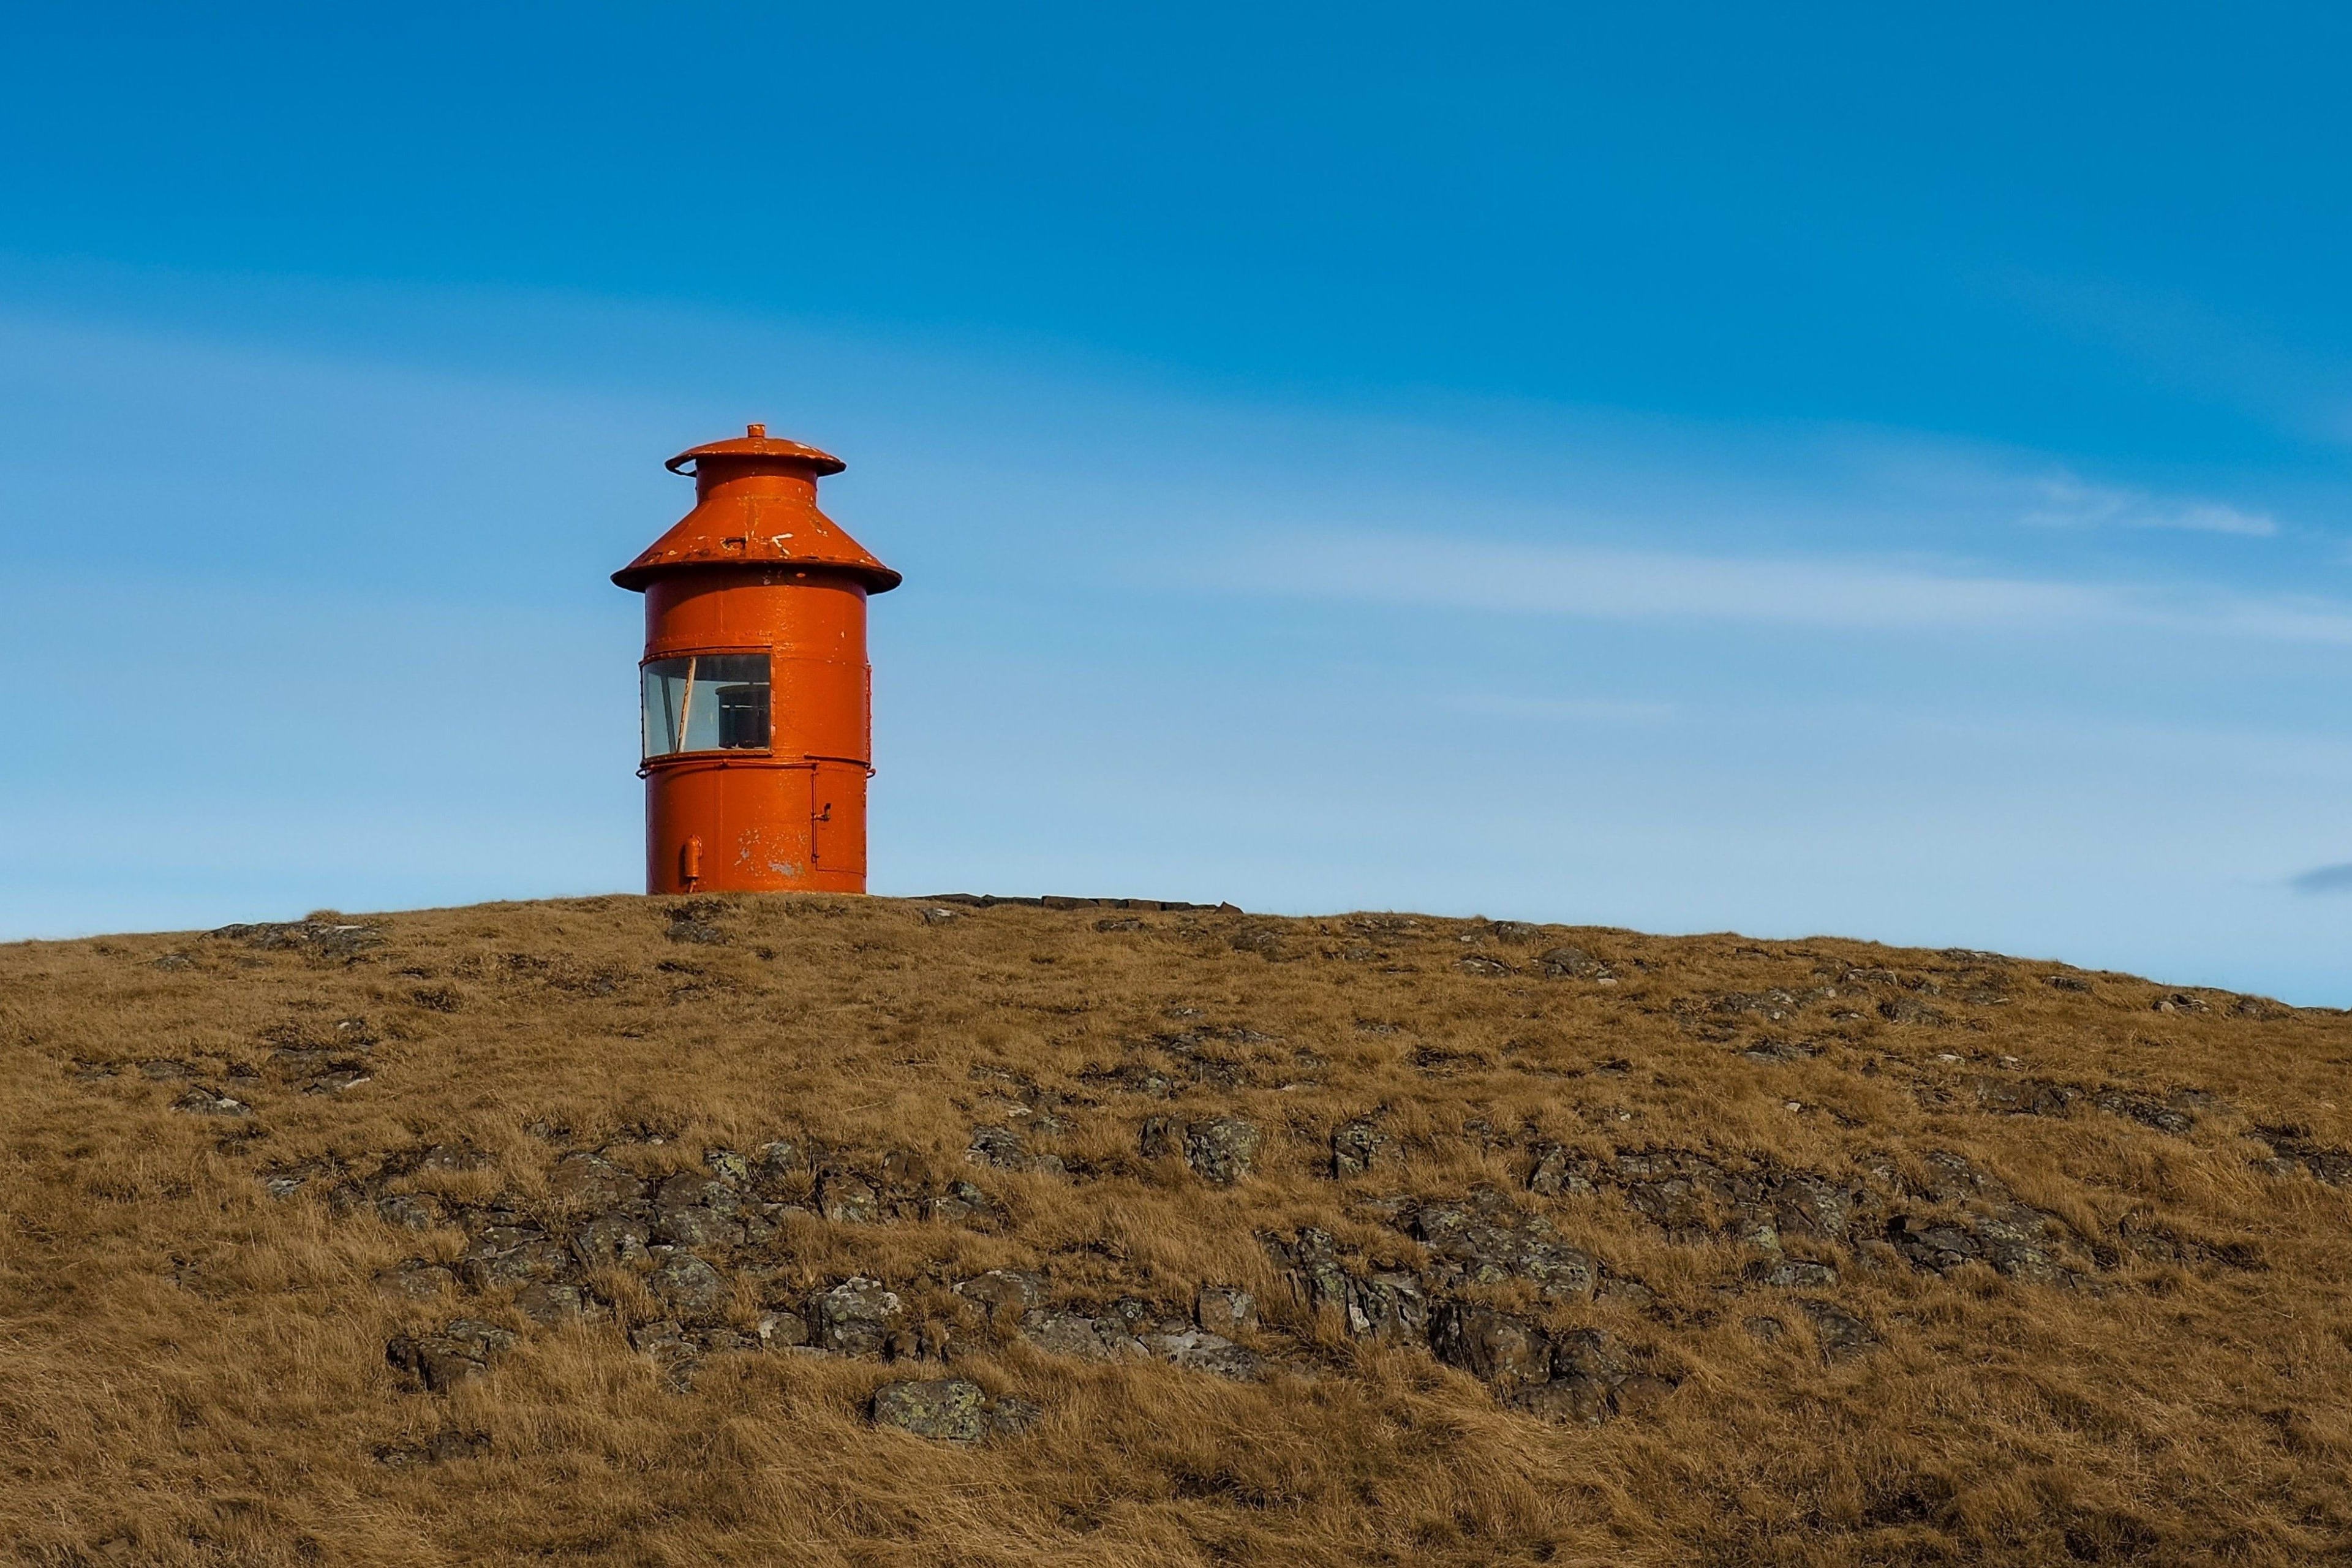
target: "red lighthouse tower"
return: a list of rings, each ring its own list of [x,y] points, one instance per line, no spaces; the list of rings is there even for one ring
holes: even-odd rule
[[[866,599],[902,581],[817,509],[816,480],[846,466],[824,451],[769,436],[755,423],[742,437],[697,447],[668,460],[667,468],[695,479],[696,507],[612,581],[646,595],[646,638],[641,677],[649,892],[810,890],[862,893],[866,886],[866,795],[871,770],[870,674],[866,644]]]

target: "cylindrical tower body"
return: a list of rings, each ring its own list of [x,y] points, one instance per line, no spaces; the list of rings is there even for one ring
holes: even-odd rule
[[[817,509],[816,480],[845,465],[814,448],[771,437],[756,424],[744,437],[695,447],[667,464],[697,480],[696,508],[613,581],[646,594],[646,641],[640,674],[649,892],[866,889],[866,784],[872,772],[866,598],[901,581]]]

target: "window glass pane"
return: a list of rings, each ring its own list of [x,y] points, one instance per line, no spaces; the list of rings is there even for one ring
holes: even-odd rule
[[[650,661],[642,666],[644,755],[653,757],[675,752],[727,749],[766,749],[770,744],[770,662],[767,655],[702,655]]]

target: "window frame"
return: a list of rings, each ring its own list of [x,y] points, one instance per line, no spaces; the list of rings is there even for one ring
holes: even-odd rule
[[[668,650],[641,658],[638,665],[638,703],[640,718],[641,768],[677,759],[693,758],[772,757],[775,755],[776,716],[774,700],[775,653],[772,646],[703,647],[682,650]],[[689,665],[688,700],[680,715],[681,739],[691,721],[691,663],[698,658],[760,658],[767,664],[767,737],[761,746],[710,747],[676,750],[656,753],[644,750],[651,740],[646,685],[647,669],[657,664],[686,662]]]

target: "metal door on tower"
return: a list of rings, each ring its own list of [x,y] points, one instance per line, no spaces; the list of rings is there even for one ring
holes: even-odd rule
[[[819,764],[814,771],[811,844],[813,865],[820,870],[864,877],[866,873],[863,770]]]

